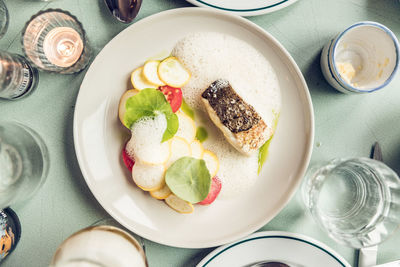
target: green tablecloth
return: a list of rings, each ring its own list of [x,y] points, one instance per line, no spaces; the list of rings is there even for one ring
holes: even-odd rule
[[[320,51],[333,35],[355,22],[363,20],[377,21],[389,27],[396,35],[400,37],[400,3],[395,0],[300,0],[294,5],[274,13],[248,18],[277,38],[292,55],[302,71],[308,84],[314,105],[316,131],[312,162],[347,156],[368,156],[371,144],[377,139],[381,142],[385,162],[399,173],[400,169],[400,89],[399,75],[385,90],[367,95],[346,95],[338,93],[326,83],[320,70],[319,59]],[[81,174],[74,151],[72,130],[75,99],[85,72],[74,75],[59,75],[40,72],[40,81],[37,90],[28,97],[18,101],[0,101],[0,119],[17,120],[37,130],[44,138],[49,148],[51,163],[48,179],[39,193],[26,203],[13,207],[20,217],[22,225],[22,239],[15,250],[1,266],[46,266],[60,243],[72,233],[101,219],[109,217],[90,192]],[[10,25],[7,33],[0,41],[0,49],[21,53],[20,36],[25,22],[39,10],[49,8],[61,8],[69,11],[81,20],[97,55],[105,44],[127,26],[116,21],[110,16],[102,0],[56,0],[49,2],[30,0],[5,0],[10,12]],[[357,257],[355,250],[338,245],[319,229],[302,207],[297,194],[285,208],[269,223],[259,230],[282,230],[305,234],[326,243],[355,266]],[[195,266],[211,249],[185,249],[168,247],[145,240],[147,256],[150,266]],[[183,0],[144,0],[137,20],[167,9],[191,6]],[[378,263],[399,259],[400,253],[400,231],[379,247]]]

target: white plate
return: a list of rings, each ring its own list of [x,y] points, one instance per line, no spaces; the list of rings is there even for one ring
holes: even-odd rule
[[[260,261],[277,261],[298,267],[352,267],[343,258],[330,248],[324,244],[309,237],[303,235],[285,232],[267,231],[269,232],[259,232],[234,243],[220,247],[213,251],[200,262],[196,267],[218,267],[222,266],[239,267],[247,266]]]
[[[197,6],[217,9],[230,12],[242,16],[254,16],[273,12],[288,6],[296,2],[298,0],[186,0],[189,2]]]
[[[219,11],[199,8],[183,8],[163,12],[147,18],[133,24],[110,41],[99,54],[90,67],[82,83],[77,100],[74,118],[74,138],[76,154],[84,177],[93,194],[107,212],[128,229],[148,239],[167,245],[192,248],[209,247],[224,244],[245,236],[260,228],[273,218],[290,199],[298,185],[308,165],[313,141],[313,111],[308,89],[301,73],[293,60],[283,47],[270,35],[261,28],[243,18]],[[176,42],[185,35],[195,31],[219,31],[244,39],[260,51],[271,63],[277,73],[282,92],[283,106],[275,137],[270,147],[269,157],[255,186],[237,199],[225,200],[218,200],[209,207],[197,205],[193,214],[187,215],[180,214],[167,207],[162,201],[155,200],[135,186],[129,177],[129,173],[123,165],[120,154],[128,134],[119,121],[117,114],[120,95],[126,90],[131,71],[143,64],[147,58],[165,50],[170,51]]]

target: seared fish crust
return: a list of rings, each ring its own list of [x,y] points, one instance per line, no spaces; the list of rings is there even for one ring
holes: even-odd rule
[[[224,134],[228,141],[238,150],[243,153],[248,155],[257,150],[272,136],[273,132],[271,128],[267,126],[263,120],[253,107],[244,101],[234,90],[231,86],[228,81],[220,79],[213,82],[202,94],[202,99],[206,107],[207,112],[214,123]]]

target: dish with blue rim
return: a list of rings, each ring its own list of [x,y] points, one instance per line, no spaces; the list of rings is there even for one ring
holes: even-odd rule
[[[186,0],[189,2],[197,6],[218,9],[218,10],[227,11],[242,16],[253,16],[260,15],[273,12],[279,10],[292,4],[298,0],[250,0],[246,1],[238,0]]]
[[[286,232],[268,231],[255,233],[239,241],[217,248],[204,258],[196,267],[210,267],[223,266],[238,267],[247,266],[262,261],[276,261],[293,265],[294,266],[321,267],[319,266],[330,267],[352,267],[347,261],[326,245],[318,241],[306,236],[298,234]]]

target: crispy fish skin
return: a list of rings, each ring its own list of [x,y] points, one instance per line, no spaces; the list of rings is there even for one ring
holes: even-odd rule
[[[258,150],[273,134],[273,130],[269,127],[266,124],[254,108],[243,100],[234,90],[230,85],[228,81],[220,79],[213,82],[202,94],[202,100],[211,119],[214,123],[223,133],[229,143],[239,151],[247,155],[249,155]]]

